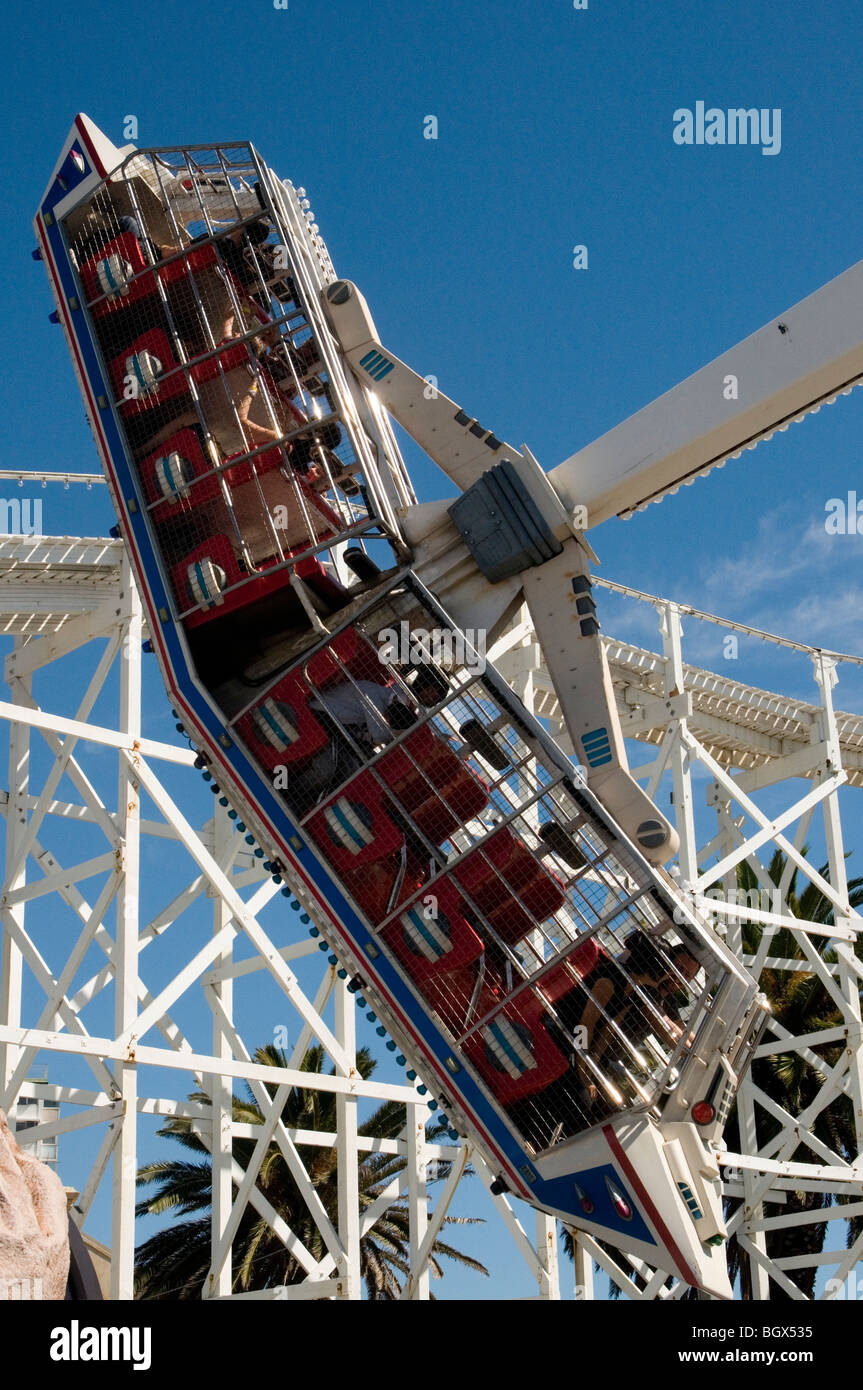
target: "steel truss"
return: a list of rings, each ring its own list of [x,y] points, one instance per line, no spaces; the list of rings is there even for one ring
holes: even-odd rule
[[[188,1117],[213,1156],[212,1262],[206,1297],[353,1299],[361,1297],[360,1241],[389,1203],[401,1195],[409,1213],[410,1267],[402,1297],[419,1301],[430,1296],[429,1254],[469,1163],[487,1187],[495,1177],[469,1145],[430,1143],[425,1129],[432,1113],[417,1082],[363,1081],[356,1068],[356,998],[328,960],[314,990],[302,988],[292,966],[307,971],[318,944],[287,910],[265,914],[280,891],[221,809],[197,829],[183,809],[193,778],[191,749],[141,737],[143,614],[122,544],[115,540],[5,536],[0,541],[0,629],[15,639],[5,667],[10,699],[0,703],[0,716],[9,721],[9,787],[2,797],[6,834],[0,975],[0,1108],[9,1109],[37,1054],[55,1076],[71,1056],[86,1065],[93,1078],[87,1087],[54,1083],[40,1090],[61,1105],[60,1119],[27,1131],[27,1141],[85,1131],[92,1135],[92,1167],[72,1213],[83,1228],[99,1193],[110,1187],[113,1299],[133,1297],[136,1180],[144,1117]],[[244,1296],[231,1294],[231,1241],[249,1206],[264,1219],[307,1274],[303,1282]],[[262,1160],[276,1142],[321,1236],[326,1255],[317,1259],[255,1185]],[[536,1280],[538,1298],[560,1298],[555,1222],[538,1216],[532,1241],[505,1196],[495,1195],[494,1205]],[[149,838],[184,867],[184,884],[150,921],[140,915],[141,852]],[[91,680],[77,708],[63,714],[62,676],[50,683],[50,709],[42,709],[33,695],[33,677],[50,675],[52,664],[86,648],[95,655]],[[289,1130],[280,1121],[286,1093],[294,1085],[336,1095],[336,1133]],[[267,987],[290,1040],[287,1068],[257,1065],[250,1055],[266,1038],[245,1039],[238,1012],[259,1027]],[[358,1187],[358,1162],[370,1150],[403,1155],[406,1166],[361,1215]],[[339,1215],[334,1223],[323,1205],[297,1146],[337,1149]],[[406,1128],[397,1140],[370,1140],[358,1134],[364,1107],[394,1100],[406,1107]],[[88,763],[101,753],[117,756],[116,804],[102,797],[88,774]],[[52,849],[59,828],[85,827],[92,851],[71,865]],[[247,1082],[264,1118],[260,1127],[232,1122],[232,1091]],[[92,715],[119,670],[119,712],[111,728]],[[315,1075],[298,1069],[304,1052],[320,1042],[335,1075]],[[190,929],[190,909],[212,899],[212,929],[207,936]],[[53,759],[39,788],[32,786],[36,735]],[[232,1154],[232,1138],[240,1134],[258,1141],[245,1171]],[[428,1165],[444,1160],[452,1165],[436,1201]],[[46,898],[53,907],[50,927],[34,922],[34,906]],[[159,1093],[158,1077],[176,1076],[176,1097]],[[63,777],[75,787],[76,801],[62,801],[56,795]],[[209,1107],[184,1099],[195,1088],[210,1096]],[[86,880],[102,884],[89,898],[81,889]],[[163,941],[172,944],[167,982]]]
[[[192,1118],[213,1159],[212,1263],[208,1297],[230,1297],[231,1240],[248,1206],[262,1216],[307,1272],[304,1282],[244,1298],[360,1298],[360,1240],[387,1202],[402,1193],[410,1211],[410,1270],[403,1297],[429,1297],[429,1252],[469,1162],[488,1187],[494,1178],[470,1146],[431,1144],[425,1131],[430,1112],[417,1085],[362,1081],[356,1070],[356,1005],[335,965],[326,964],[316,990],[303,990],[291,966],[316,953],[317,943],[300,931],[286,937],[286,912],[266,914],[278,890],[220,809],[197,830],[183,810],[194,754],[184,747],[141,737],[143,616],[121,543],[102,539],[9,538],[0,540],[2,630],[15,639],[5,670],[11,698],[0,707],[10,729],[0,980],[0,1105],[8,1109],[37,1054],[82,1058],[94,1078],[90,1087],[56,1084],[46,1089],[61,1105],[61,1118],[27,1133],[30,1140],[86,1130],[93,1135],[93,1165],[73,1213],[83,1227],[101,1188],[112,1188],[112,1297],[132,1296],[135,1182],[143,1116]],[[774,1021],[757,1055],[796,1051],[824,1078],[806,1113],[786,1114],[747,1077],[738,1098],[742,1152],[725,1155],[726,1193],[744,1200],[731,1225],[751,1261],[755,1296],[766,1299],[769,1279],[801,1299],[787,1272],[806,1261],[768,1258],[765,1233],[801,1219],[765,1214],[765,1203],[781,1207],[789,1190],[862,1198],[863,1162],[850,1164],[813,1133],[816,1116],[840,1093],[852,1097],[859,1141],[863,1128],[863,1052],[855,937],[861,921],[848,902],[838,789],[863,780],[863,718],[834,711],[832,692],[841,658],[791,643],[812,658],[819,702],[807,705],[684,664],[679,606],[627,591],[657,606],[663,654],[608,640],[607,650],[626,734],[656,746],[655,758],[635,771],[654,795],[665,772],[672,774],[683,886],[725,922],[729,943],[741,949],[740,916],[792,930],[804,960],[776,960],[766,932],[752,970],[798,970],[819,978],[842,1016],[841,1026],[811,1036],[791,1036]],[[791,916],[786,899],[790,872],[765,911],[734,902],[735,865],[745,861],[772,894],[762,861],[777,846],[834,904],[835,923],[828,927]],[[361,1218],[357,1163],[374,1143],[357,1134],[362,1106],[388,1099],[407,1106],[403,1136],[373,1146],[405,1157],[405,1168]],[[553,692],[526,619],[489,653],[565,746]],[[295,1023],[287,1069],[255,1065],[237,1019],[265,979]],[[255,1185],[261,1162],[271,1142],[278,1143],[328,1252],[316,1260]],[[678,1298],[686,1291],[665,1272],[635,1262],[644,1287],[636,1288],[625,1267],[585,1235],[576,1241],[576,1296],[593,1298],[595,1264],[630,1298]],[[561,1297],[555,1223],[541,1216],[531,1241],[504,1195],[493,1201],[545,1299]],[[32,693],[34,675],[102,638],[87,692],[73,714],[60,713],[62,681],[52,683],[51,710],[40,709]],[[186,882],[150,921],[140,920],[141,849],[148,836],[185,864]],[[293,1084],[337,1095],[336,1133],[288,1131],[279,1119],[286,1090]],[[811,1213],[811,1219],[830,1222],[829,1250],[811,1259],[841,1282],[863,1255],[863,1240],[839,1250],[843,1221],[863,1211],[862,1200]],[[337,1224],[322,1207],[297,1145],[337,1148],[339,1183]],[[703,845],[696,840],[692,765],[706,767],[716,833]],[[59,821],[86,826],[93,854],[64,865],[50,847]],[[760,789],[802,776],[811,788],[777,816],[765,816],[753,798]],[[117,756],[117,808],[107,805],[86,773],[87,760],[100,752]],[[265,1117],[261,1127],[232,1124],[231,1091],[246,1081]],[[827,883],[801,851],[820,807],[831,875]],[[212,932],[183,946],[184,915],[205,897],[212,900]],[[93,708],[117,668],[120,674],[117,725],[93,722]],[[212,1099],[207,1107],[152,1092],[153,1068],[177,1077],[178,1096],[199,1088]],[[321,1042],[336,1074],[320,1077],[296,1069],[310,1042]],[[54,758],[38,791],[30,783],[34,733]],[[453,1163],[433,1210],[429,1210],[428,1164],[438,1159]],[[31,925],[26,909],[45,897],[57,908],[49,932]],[[143,977],[158,978],[159,942],[168,935],[173,949],[170,979],[150,988]],[[232,1138],[240,1132],[259,1141],[245,1172],[232,1155]],[[193,995],[206,1006],[204,1031],[180,1021]],[[828,1067],[811,1048],[844,1038],[841,1061]],[[781,1122],[778,1137],[759,1145],[758,1122],[762,1110]],[[828,935],[836,944],[836,964],[827,965],[812,944]],[[55,794],[64,775],[76,789],[77,801],[60,801]],[[78,885],[101,875],[105,881],[91,902]],[[792,1161],[802,1142],[812,1159]],[[142,814],[142,797],[156,810],[154,819]],[[725,889],[724,902],[706,896]]]
[[[754,1298],[768,1299],[771,1279],[794,1300],[806,1299],[788,1272],[817,1266],[829,1278],[816,1284],[817,1298],[846,1298],[846,1278],[863,1257],[863,1236],[844,1249],[844,1221],[863,1214],[863,1040],[860,995],[863,966],[854,951],[862,920],[849,904],[839,787],[863,784],[863,719],[834,710],[833,693],[841,663],[863,664],[863,659],[807,647],[597,578],[594,583],[652,604],[658,613],[662,655],[605,638],[624,735],[656,746],[655,758],[632,771],[655,797],[663,775],[670,773],[676,824],[680,837],[678,883],[709,913],[752,973],[795,971],[819,980],[842,1018],[835,1027],[797,1037],[773,1019],[754,1057],[797,1052],[816,1071],[820,1087],[808,1109],[795,1114],[782,1109],[747,1074],[737,1098],[742,1153],[727,1152],[723,1164],[725,1195],[743,1200],[728,1225],[750,1262]],[[756,635],[806,654],[811,662],[818,702],[810,704],[759,690],[683,663],[681,614],[746,635]],[[554,692],[526,616],[488,653],[536,715],[545,718],[560,744],[571,751]],[[576,1282],[591,1298],[594,1261],[627,1298],[680,1298],[687,1288],[664,1272],[630,1258],[641,1283],[587,1235],[576,1242]],[[843,1093],[852,1101],[858,1148],[851,1164],[813,1132],[818,1116]],[[825,1250],[811,1256],[768,1257],[765,1233],[805,1222],[828,1222]],[[792,916],[787,895],[794,868],[825,895],[834,909],[830,926]],[[782,959],[769,954],[773,932],[765,929],[755,958],[742,952],[742,919],[791,932],[803,959]],[[697,763],[708,773],[707,804],[715,816],[715,833],[701,844],[696,833],[692,772]],[[817,811],[823,816],[829,882],[803,852]],[[745,863],[753,870],[768,905],[754,907],[736,892],[736,867]],[[759,790],[789,782],[789,805],[779,814],[765,814],[755,799]],[[789,1192],[821,1193],[828,1207],[786,1216],[781,1213]],[[776,890],[764,867],[778,848],[788,865]],[[818,1045],[843,1042],[840,1060],[831,1067],[812,1050]],[[778,1134],[761,1143],[759,1121],[768,1115],[780,1125]],[[836,962],[827,964],[815,947],[830,938]],[[801,797],[792,795],[793,778],[811,784]],[[801,1145],[809,1152],[805,1162],[793,1161]],[[765,1214],[765,1204],[780,1209],[780,1214]]]

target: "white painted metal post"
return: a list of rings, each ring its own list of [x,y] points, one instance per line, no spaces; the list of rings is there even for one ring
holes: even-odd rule
[[[575,1297],[577,1301],[594,1301],[594,1266],[592,1258],[585,1248],[583,1243],[577,1232],[573,1232],[575,1289]]]
[[[697,849],[689,758],[689,752],[681,738],[686,726],[686,720],[682,718],[676,721],[674,740],[670,755],[673,780],[675,823],[680,838],[679,861],[682,884],[686,889],[694,885],[698,876],[697,867]],[[664,679],[665,698],[684,692],[684,675],[682,651],[682,631],[679,608],[674,603],[666,602],[660,606],[660,627],[666,664]]]
[[[863,1030],[861,1026],[860,979],[854,967],[854,944],[840,941],[835,946],[839,972],[839,982],[844,1002],[844,1020],[847,1030],[846,1053],[849,1069],[849,1091],[853,1106],[858,1147],[863,1148]],[[828,748],[833,772],[841,768],[841,751],[831,690],[837,682],[836,662],[820,653],[813,658],[816,681],[820,689],[822,702],[822,738]],[[824,826],[831,883],[847,902],[848,888],[844,846],[837,790],[833,789],[823,803]],[[850,914],[850,910],[844,914],[838,909],[834,909],[834,923],[856,930],[860,920]]]
[[[209,1080],[213,1129],[211,1154],[212,1160],[211,1260],[215,1264],[220,1242],[227,1226],[233,1198],[232,1166],[233,1158],[232,1111],[232,1088],[230,1076],[215,1073]],[[233,980],[229,977],[216,979],[213,988],[221,1008],[213,1014],[213,1053],[216,1058],[232,1059],[233,1053],[224,1019],[233,1020]],[[221,867],[228,872],[233,836],[231,822],[222,808],[215,806],[214,811],[214,857]],[[230,1249],[206,1294],[210,1297],[225,1297],[230,1294],[232,1282],[232,1253]],[[223,897],[210,888],[210,896],[214,897],[213,932],[217,937],[230,924],[231,912]],[[233,941],[225,935],[226,945],[214,962],[214,969],[229,966],[233,953]]]
[[[409,1218],[410,1256],[411,1270],[417,1270],[419,1252],[424,1242],[428,1226],[428,1199],[426,1177],[426,1161],[424,1153],[426,1107],[420,1103],[407,1106],[406,1123]],[[411,1280],[411,1300],[428,1300],[430,1291],[428,1264]]]
[[[343,1284],[343,1298],[359,1301],[361,1294],[360,1226],[359,1209],[359,1169],[357,1139],[357,1098],[340,1091],[336,1099],[338,1161],[338,1233],[345,1252],[340,1273]],[[356,1075],[356,1013],[353,993],[348,992],[345,981],[335,980],[335,1032],[350,1066],[342,1075]],[[337,1074],[341,1069],[336,1061]]]
[[[4,880],[2,951],[0,955],[0,1022],[13,1027],[21,1025],[22,959],[20,948],[7,929],[6,915],[23,928],[25,913],[24,902],[7,906],[6,895],[26,883],[26,860],[15,872],[14,867],[19,857],[19,847],[26,833],[27,819],[26,799],[29,788],[30,729],[26,724],[11,723],[9,734],[9,784],[6,817],[6,873]],[[0,1043],[0,1101],[17,1064],[22,1050],[11,1044]],[[30,678],[11,677],[12,697],[29,696]],[[4,1101],[7,1107],[14,1101],[15,1097],[7,1096]],[[14,651],[20,650],[22,642],[16,638]]]
[[[140,792],[133,770],[135,758],[130,765],[120,759],[118,779],[118,852],[122,857],[122,877],[116,900],[116,938],[114,962],[115,998],[115,1037],[132,1030],[137,1013],[138,951],[138,911],[140,880]],[[112,1211],[111,1298],[115,1300],[131,1300],[134,1291],[135,1189],[137,1170],[137,1070],[132,1046],[129,1061],[118,1062],[116,1073],[122,1107],[118,1140],[113,1152]],[[142,613],[140,600],[125,553],[121,566],[121,598],[125,616],[122,647],[119,729],[135,743],[141,737],[141,679]]]
[[[544,1301],[559,1301],[561,1297],[559,1273],[559,1256],[556,1219],[538,1211],[536,1222],[537,1273],[540,1299]]]

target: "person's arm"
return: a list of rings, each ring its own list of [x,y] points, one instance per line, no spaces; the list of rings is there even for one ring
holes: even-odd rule
[[[135,237],[139,244],[148,246],[155,261],[177,253],[183,248],[176,245],[155,243],[142,228],[138,218],[130,215],[124,215],[118,218],[118,224],[124,232]]]
[[[665,1024],[671,1038],[676,1045],[684,1031],[684,1021],[676,1005],[671,1000],[664,1000],[661,1005],[661,1010]]]
[[[597,1099],[597,1088],[594,1074],[583,1060],[583,1053],[591,1053],[594,1064],[599,1065],[605,1049],[593,1054],[594,1039],[598,1025],[604,1023],[603,1014],[614,994],[614,982],[605,976],[595,983],[578,1025],[585,1029],[585,1043],[577,1057],[577,1070],[582,1084],[586,1087],[591,1100]]]
[[[147,439],[144,447],[148,452],[158,447],[169,439],[173,435],[182,429],[197,426],[199,422],[198,414],[192,409],[177,416],[157,432]]]
[[[258,386],[255,381],[237,407],[238,418],[251,444],[256,445],[277,441],[282,437],[280,432],[256,423],[249,418],[249,413],[255,396],[258,392]]]

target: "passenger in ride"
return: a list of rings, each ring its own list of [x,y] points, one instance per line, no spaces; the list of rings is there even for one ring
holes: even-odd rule
[[[274,337],[262,334],[267,344],[267,355],[260,358],[279,386],[292,396],[298,396],[306,390],[313,396],[325,397],[331,411],[335,411],[336,405],[332,384],[320,375],[324,368],[316,342],[311,337],[297,348],[285,337],[281,337],[276,330]]]
[[[110,242],[125,234],[135,237],[144,254],[144,260],[153,263],[177,252],[182,248],[171,244],[155,242],[142,227],[141,220],[135,215],[110,213],[101,215],[92,212],[87,219],[81,232],[74,240],[72,248],[79,267],[96,255]]]
[[[652,1032],[667,1043],[677,1044],[685,1025],[678,1006],[682,978],[689,983],[701,967],[685,944],[676,945],[666,957],[639,932],[628,937],[626,948],[616,960],[604,954],[580,987],[572,991],[560,1001],[556,1011],[569,1032],[582,1027],[582,1052],[576,1060],[588,1101],[595,1105],[600,1097],[594,1072],[585,1063],[583,1053],[587,1052],[595,1066],[605,1071],[618,1055],[629,1066],[631,1062],[612,1023],[622,1032],[632,1047],[638,1048]]]
[[[232,297],[226,285],[222,298],[221,321],[212,328],[219,333],[219,341],[226,342],[256,327],[255,306],[269,317],[271,306],[265,278],[273,269],[273,248],[266,245],[271,227],[261,218],[253,222],[235,229],[213,242],[214,248],[233,279],[248,297],[248,305],[240,304],[242,320],[239,324]],[[276,380],[290,382],[290,393],[294,394],[299,383],[315,396],[325,396],[333,409],[333,401],[330,384],[321,380],[318,373],[324,369],[318,346],[312,337],[297,347],[276,332],[275,337],[267,339],[268,348],[278,345],[279,351],[268,356],[267,364]],[[289,297],[296,299],[296,288],[289,276]],[[327,447],[336,447],[332,442]]]
[[[269,443],[277,443],[284,435],[296,430],[304,417],[284,399],[276,389],[269,388],[250,358],[247,362],[228,368],[197,384],[198,404],[206,431],[217,448],[220,462]],[[327,489],[329,483],[323,468],[315,456],[315,449],[330,449],[341,440],[341,432],[334,423],[318,425],[310,421],[308,433],[299,436],[288,445],[292,465],[318,492]],[[180,429],[199,425],[199,414],[194,408],[188,408],[146,440],[145,449],[151,452]],[[341,461],[337,459],[338,473],[342,471]],[[260,349],[260,343],[253,343],[251,347]]]
[[[382,746],[392,741],[394,734],[412,726],[418,717],[395,684],[385,685],[363,678],[347,680],[318,690],[309,700],[309,707],[327,728],[331,742],[303,768],[289,770],[285,795],[295,814],[304,815],[331,791],[351,777]],[[440,678],[430,669],[421,668],[409,689],[424,707],[432,707],[441,700]]]
[[[538,1094],[506,1108],[513,1122],[537,1150],[547,1147],[600,1122],[617,1107],[599,1081],[597,1071],[605,1075],[616,1091],[627,1090],[620,1064],[633,1071],[636,1064],[611,1024],[616,1024],[633,1048],[639,1048],[651,1032],[672,1045],[680,1039],[684,1025],[676,997],[681,991],[681,980],[692,980],[701,966],[684,945],[675,946],[666,957],[638,931],[629,936],[624,949],[615,961],[603,951],[595,967],[583,980],[554,1004],[559,1024],[549,1018],[545,1025],[557,1047],[570,1054],[570,1070]]]
[[[267,241],[271,229],[265,218],[261,216],[254,221],[234,228],[214,241],[214,245],[222,261],[240,284],[247,289],[258,289],[259,279],[254,259],[247,254],[248,247],[257,248]]]
[[[251,310],[254,304],[265,314],[270,314],[270,296],[264,294],[253,250],[264,244],[270,234],[270,226],[262,217],[214,238],[213,249],[221,265],[196,275],[196,282],[211,333],[217,343],[229,342],[254,325],[239,321],[235,302],[239,294],[249,296]],[[208,231],[192,238],[192,246],[207,239]],[[234,283],[232,287],[221,272],[222,268],[228,271]]]

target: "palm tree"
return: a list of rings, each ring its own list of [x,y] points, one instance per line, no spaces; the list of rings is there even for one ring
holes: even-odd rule
[[[137,1249],[136,1296],[141,1299],[200,1299],[210,1263],[210,1210],[212,1198],[212,1171],[209,1152],[187,1117],[174,1117],[157,1133],[204,1157],[191,1162],[166,1159],[145,1165],[138,1173],[138,1187],[155,1186],[156,1190],[137,1205],[136,1215],[159,1215],[168,1212],[193,1219],[176,1222],[155,1233]],[[409,1267],[409,1217],[406,1199],[395,1197],[360,1241],[361,1271],[369,1300],[397,1299]],[[303,1268],[253,1208],[247,1205],[234,1239],[233,1288],[239,1292],[300,1282],[306,1276]],[[327,1255],[325,1243],[276,1142],[272,1141],[261,1165],[257,1187],[317,1260]],[[336,1095],[310,1088],[293,1087],[288,1094],[281,1117],[286,1128],[334,1132],[336,1128]],[[298,1149],[321,1203],[335,1225],[338,1206],[337,1149],[299,1144]],[[371,1152],[359,1159],[359,1198],[362,1215],[406,1164],[404,1156]],[[405,1126],[405,1106],[386,1101],[358,1128],[361,1135],[372,1138],[395,1139]],[[480,1262],[438,1239],[428,1265],[434,1277],[442,1277],[442,1257],[487,1275],[488,1271]],[[261,1125],[264,1116],[248,1088],[246,1096],[233,1096],[233,1118],[236,1123]],[[284,1067],[289,1064],[283,1051],[271,1045],[258,1049],[253,1060],[259,1064]],[[323,1048],[315,1045],[304,1056],[300,1070],[320,1075],[324,1061]],[[254,1139],[235,1138],[232,1152],[245,1170],[255,1146]],[[357,1071],[366,1080],[377,1066],[365,1048],[357,1053]],[[206,1092],[194,1092],[190,1099],[206,1107],[211,1103]],[[478,1218],[448,1217],[447,1224],[473,1224]],[[440,1124],[428,1134],[432,1141],[443,1136]],[[276,1094],[278,1083],[265,1083],[270,1098]],[[438,1166],[436,1178],[446,1177],[449,1165]]]

